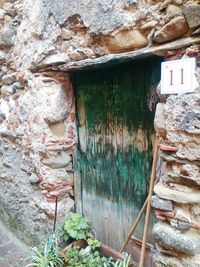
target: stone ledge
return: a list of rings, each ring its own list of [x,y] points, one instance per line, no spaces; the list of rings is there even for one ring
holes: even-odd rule
[[[50,69],[51,69],[59,71],[74,71],[84,69],[88,69],[97,68],[104,65],[110,64],[110,65],[118,63],[127,62],[131,60],[140,59],[151,56],[163,56],[167,51],[181,48],[189,46],[196,43],[200,43],[200,37],[186,37],[188,38],[184,38],[153,47],[148,47],[136,50],[137,51],[126,52],[118,54],[111,54],[103,56],[98,58],[92,59],[86,59],[78,61],[66,63],[67,64],[59,64],[60,62],[60,58],[58,58],[58,62],[57,63],[54,57],[54,64],[50,65],[45,65],[45,59],[41,63],[36,66],[32,66],[32,70],[35,71],[40,69],[42,70],[48,67]]]

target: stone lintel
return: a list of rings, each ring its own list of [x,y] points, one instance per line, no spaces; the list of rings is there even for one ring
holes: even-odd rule
[[[128,61],[140,59],[152,56],[164,56],[166,52],[170,50],[174,50],[189,46],[196,43],[200,43],[200,37],[188,37],[186,38],[182,38],[178,40],[155,46],[156,47],[148,47],[129,52],[126,52],[118,54],[111,54],[103,56],[98,58],[92,59],[87,59],[79,61],[69,63],[55,67],[56,70],[67,71],[73,71],[85,69],[90,69],[97,68],[104,65],[110,64],[110,65],[119,63],[128,62]]]
[[[68,62],[66,57],[66,63],[64,61],[60,61],[60,57],[58,54],[58,61],[54,60],[52,63],[46,58],[41,62],[37,65],[32,66],[31,71],[41,71],[50,70],[66,72],[70,72],[77,71],[81,70],[94,69],[109,65],[110,66],[120,63],[129,62],[135,60],[146,58],[152,56],[157,56],[164,57],[166,53],[170,50],[175,50],[192,45],[196,43],[200,43],[200,36],[196,37],[192,37],[182,38],[178,40],[159,45],[152,47],[147,47],[128,52],[126,52],[115,54],[111,54],[92,59],[86,59],[78,61]],[[54,55],[54,59],[57,57]]]

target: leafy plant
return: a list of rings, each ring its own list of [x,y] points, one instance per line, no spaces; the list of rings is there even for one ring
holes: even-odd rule
[[[90,237],[93,237],[92,232],[92,228],[88,220],[82,217],[80,214],[76,213],[74,214],[70,214],[70,215],[67,219],[64,224],[64,239],[67,241],[70,237],[77,240],[81,240],[81,239],[85,240]]]
[[[100,242],[96,239],[94,239],[88,238],[87,241],[88,246],[93,250],[94,250],[100,247]]]
[[[130,260],[130,256],[126,255],[124,259],[114,262],[112,258],[107,258],[101,255],[98,249],[100,246],[100,242],[93,238],[92,232],[92,228],[88,220],[84,218],[79,214],[75,213],[70,215],[65,222],[63,227],[64,231],[64,240],[68,240],[70,237],[77,240],[83,240],[87,241],[87,248],[81,248],[73,246],[66,251],[66,262],[68,267],[101,267],[99,266],[106,267],[128,267]]]
[[[123,260],[119,260],[116,262],[115,263],[113,266],[116,267],[128,267],[130,263],[131,257],[130,255],[126,255]]]
[[[59,250],[58,244],[57,243],[57,239],[55,234],[52,234],[48,239],[48,240],[45,244],[43,251],[41,251],[36,247],[32,248],[32,250],[34,254],[30,257],[31,263],[25,266],[28,267],[55,267],[57,266],[62,267],[64,266],[64,262]]]
[[[113,262],[111,258],[107,258],[102,256],[98,250],[93,250],[91,246],[87,246],[86,248],[82,249],[75,246],[74,246],[67,250],[66,255],[67,266],[70,267],[98,267],[102,266],[109,267],[113,266]]]

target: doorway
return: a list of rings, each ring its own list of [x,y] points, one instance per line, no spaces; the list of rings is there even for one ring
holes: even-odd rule
[[[148,99],[152,85],[156,84],[160,79],[160,67],[161,61],[158,57],[104,69],[80,72],[74,75],[78,142],[76,150],[76,156],[74,161],[77,210],[90,220],[95,229],[98,239],[115,249],[119,249],[123,242],[130,228],[138,214],[146,198],[148,193],[152,161],[152,141],[154,137],[153,123],[154,119],[154,113],[149,110],[148,103]],[[136,229],[135,236],[140,239],[142,238],[144,217]],[[155,219],[152,215],[149,230],[149,240],[151,243],[151,230]]]

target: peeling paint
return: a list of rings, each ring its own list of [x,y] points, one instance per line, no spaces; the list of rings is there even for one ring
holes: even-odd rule
[[[109,217],[113,224],[116,210],[107,215],[104,208],[99,206],[105,202],[115,206],[118,214],[123,213],[127,209],[132,209],[135,217],[139,211],[147,197],[151,169],[152,155],[153,121],[154,114],[148,110],[147,100],[150,87],[159,80],[159,75],[158,60],[152,60],[116,68],[75,74],[76,100],[78,124],[77,123],[79,142],[77,148],[77,156],[75,166],[76,171],[81,180],[80,197],[78,201],[82,201],[83,213],[87,213],[90,218],[92,214],[93,223],[97,228],[97,224],[104,225],[104,216]],[[120,222],[124,233],[126,233],[130,224],[130,219],[127,214],[123,222]],[[102,201],[93,201],[92,208],[88,213],[88,202],[89,198],[96,199],[102,199]],[[94,214],[98,219],[102,217],[102,221],[96,221]],[[104,210],[104,214],[98,214],[100,210]],[[96,232],[102,234],[102,230]]]

